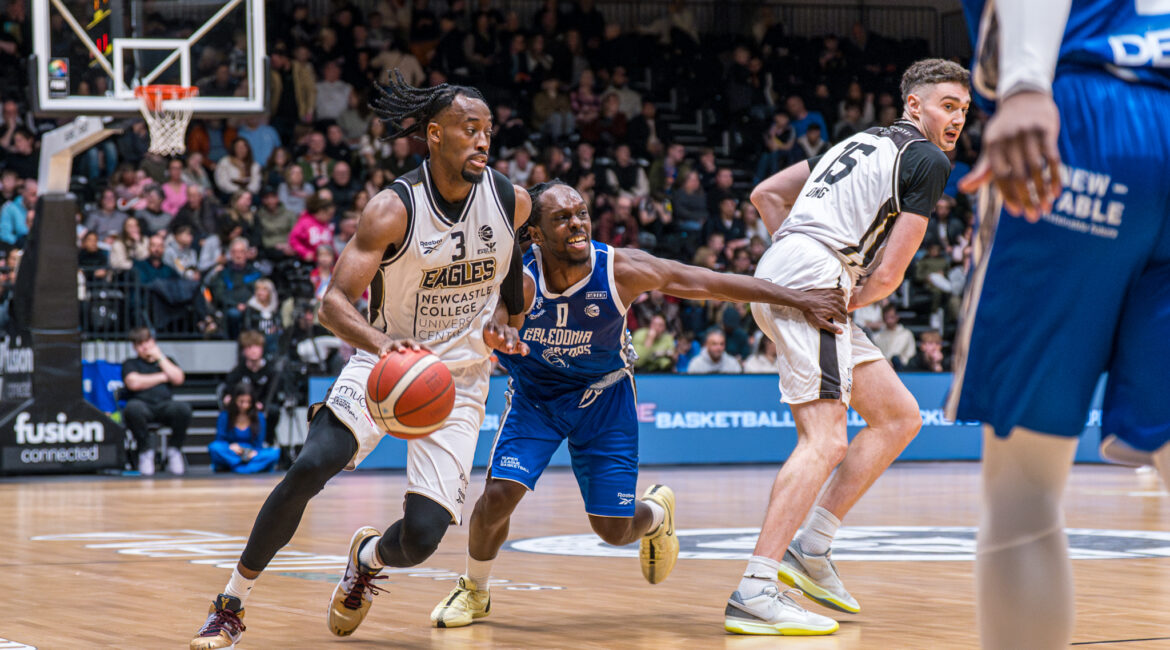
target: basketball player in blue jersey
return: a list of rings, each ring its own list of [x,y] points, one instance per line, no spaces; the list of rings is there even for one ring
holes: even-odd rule
[[[948,402],[949,416],[984,422],[982,505],[976,564],[978,620],[984,648],[1064,648],[1070,643],[1074,619],[1073,583],[1061,508],[1064,486],[1101,372],[1108,372],[1101,426],[1103,436],[1149,458],[1165,479],[1170,468],[1170,335],[1170,134],[1165,118],[1170,101],[1170,4],[1162,0],[1031,0],[963,3],[977,43],[973,81],[977,93],[998,103],[984,133],[982,157],[959,186],[966,192],[979,188],[980,231],[956,347],[955,379]]]
[[[352,537],[345,573],[335,589],[328,611],[328,629],[339,637],[351,634],[366,616],[377,588],[373,583],[383,566],[408,567],[424,561],[434,552],[450,524],[459,522],[488,389],[491,348],[515,350],[517,332],[506,325],[490,326],[502,295],[516,313],[523,293],[518,281],[510,293],[505,275],[515,254],[514,232],[530,215],[530,195],[487,166],[493,115],[478,90],[444,84],[424,89],[410,87],[397,73],[372,106],[377,117],[387,122],[393,137],[404,137],[417,129],[422,131],[430,154],[421,167],[400,177],[391,187],[377,194],[363,211],[354,237],[339,257],[319,312],[320,322],[358,350],[341,373],[324,403],[313,406],[308,437],[299,457],[262,506],[239,561],[223,593],[216,598],[206,621],[189,645],[194,650],[234,647],[243,633],[244,603],[258,575],[294,534],[309,500],[343,469],[353,469],[384,437],[367,412],[364,388],[371,369],[381,356],[406,349],[430,349],[451,369],[456,388],[455,406],[442,429],[425,438],[408,442],[407,489],[403,517],[380,534],[376,528],[362,527]],[[368,288],[371,295],[369,319],[353,305]],[[403,128],[405,118],[415,118],[415,126]]]
[[[533,210],[529,228],[534,244],[524,260],[524,304],[527,315],[514,321],[528,354],[500,354],[500,359],[511,375],[508,407],[495,440],[485,491],[476,503],[470,521],[467,572],[430,615],[436,627],[462,627],[490,614],[489,578],[493,561],[507,537],[510,515],[528,491],[533,489],[556,449],[566,440],[591,527],[607,543],[620,546],[641,539],[640,560],[644,577],[652,584],[667,579],[679,552],[674,527],[674,493],[666,486],[652,485],[637,500],[638,427],[629,337],[626,327],[626,309],[641,293],[655,289],[676,297],[774,304],[802,313],[811,326],[838,333],[845,318],[843,294],[837,289],[799,292],[745,276],[723,274],[662,259],[634,249],[616,249],[591,240],[591,222],[584,199],[570,186],[555,180],[530,189]],[[497,309],[497,318],[502,322],[505,311]]]
[[[830,634],[839,628],[833,619],[805,610],[778,587],[781,580],[821,605],[853,614],[861,607],[846,590],[831,559],[831,543],[844,516],[917,434],[922,422],[918,404],[880,352],[854,322],[840,336],[815,330],[786,310],[753,306],[753,317],[778,348],[781,399],[790,405],[798,436],[797,445],[776,476],[756,548],[725,608],[724,629],[739,634],[794,635]],[[790,167],[765,180],[751,195],[775,241],[757,265],[756,276],[794,288],[843,287],[852,310],[886,298],[900,283],[926,232],[932,210],[951,172],[944,150],[953,149],[965,122],[969,101],[968,72],[953,62],[932,58],[911,64],[901,79],[904,114],[889,127],[872,127],[837,144],[822,156]],[[847,410],[851,404],[868,425],[850,441],[847,437]]]

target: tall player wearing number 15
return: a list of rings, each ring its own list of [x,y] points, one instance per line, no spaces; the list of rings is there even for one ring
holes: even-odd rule
[[[758,543],[737,590],[729,598],[725,612],[725,629],[741,634],[825,635],[839,628],[835,620],[806,611],[777,587],[778,578],[824,606],[851,613],[861,608],[843,586],[828,553],[840,520],[914,437],[922,424],[917,402],[858,326],[851,322],[839,336],[814,328],[790,309],[752,304],[753,317],[780,350],[779,371],[782,400],[790,404],[798,435],[797,445],[775,479]],[[875,127],[850,137],[819,157],[781,171],[753,190],[752,199],[775,238],[760,262],[755,276],[794,289],[840,287],[847,293],[851,310],[876,302],[898,287],[927,229],[928,217],[950,174],[950,165],[943,151],[953,149],[964,125],[970,98],[968,72],[953,62],[933,58],[914,63],[902,76],[903,117],[889,127]],[[850,402],[868,424],[850,444],[846,436],[846,415]],[[817,495],[836,466],[837,472],[817,503]]]

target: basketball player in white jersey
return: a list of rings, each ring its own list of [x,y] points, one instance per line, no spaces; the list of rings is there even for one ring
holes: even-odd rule
[[[753,304],[752,312],[759,326],[778,345],[781,399],[790,405],[798,434],[797,445],[775,479],[758,542],[737,589],[725,609],[725,629],[742,634],[828,634],[839,628],[835,620],[806,611],[777,587],[778,578],[824,606],[851,613],[861,608],[843,585],[830,558],[830,545],[842,518],[919,431],[922,423],[917,403],[876,347],[853,322],[840,336],[810,327],[801,315],[785,308]],[[923,238],[932,206],[941,194],[951,169],[943,150],[953,149],[964,124],[970,99],[968,71],[943,59],[919,60],[904,73],[901,83],[904,115],[890,127],[873,127],[840,143],[820,157],[789,167],[760,184],[751,195],[775,241],[759,263],[756,276],[795,289],[842,287],[849,297],[850,311],[881,300],[898,287]],[[846,434],[846,414],[851,403],[868,425],[849,443]],[[835,474],[818,501],[817,497],[835,467]]]
[[[393,138],[421,130],[430,152],[426,161],[374,197],[363,212],[355,236],[339,258],[319,312],[320,322],[358,350],[338,377],[324,403],[313,406],[308,437],[301,454],[260,510],[247,544],[224,592],[216,598],[206,621],[189,646],[194,650],[233,647],[243,633],[244,604],[256,578],[295,532],[308,501],[339,471],[356,467],[384,436],[367,411],[364,386],[378,357],[398,350],[426,348],[441,356],[456,381],[456,403],[443,428],[428,437],[408,442],[408,485],[402,518],[381,534],[374,527],[361,527],[352,537],[348,565],[329,606],[328,627],[336,636],[350,635],[363,620],[378,589],[373,583],[383,566],[406,567],[420,563],[433,553],[451,523],[459,523],[488,388],[490,347],[511,350],[518,341],[515,329],[487,327],[501,298],[501,286],[514,255],[514,230],[528,219],[531,203],[528,193],[487,166],[493,114],[476,89],[445,84],[425,89],[409,87],[397,73],[372,106],[378,118],[387,122]],[[371,296],[368,319],[353,306],[368,288]],[[416,118],[413,127],[401,127],[407,117]]]

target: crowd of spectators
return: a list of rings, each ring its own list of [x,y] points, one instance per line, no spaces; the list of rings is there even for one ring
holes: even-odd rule
[[[150,326],[181,336],[236,339],[243,330],[260,331],[267,355],[297,355],[298,343],[322,333],[311,320],[337,256],[355,232],[358,216],[372,196],[422,161],[426,147],[417,139],[382,140],[386,127],[367,109],[374,87],[396,68],[412,84],[462,83],[478,86],[495,112],[491,165],[523,187],[559,177],[577,189],[589,203],[595,239],[727,272],[751,274],[771,238],[747,196],[753,184],[784,167],[813,157],[860,129],[891,123],[901,112],[897,83],[905,64],[928,53],[919,41],[895,42],[855,24],[849,35],[806,38],[789,34],[767,6],[742,34],[727,25],[698,26],[686,2],[674,2],[657,22],[631,29],[608,21],[592,0],[547,1],[531,16],[503,10],[493,0],[453,0],[440,12],[425,0],[384,0],[357,4],[339,0],[324,17],[313,16],[307,4],[269,3],[270,108],[266,115],[232,119],[195,119],[188,130],[185,156],[168,159],[147,152],[149,137],[143,123],[79,156],[74,166],[91,193],[78,219],[79,259],[88,296],[105,283],[125,282],[151,287]],[[977,151],[982,119],[974,109],[953,159],[956,171],[935,212],[924,246],[901,291],[856,316],[899,369],[944,370],[971,242],[971,203],[954,185]],[[629,310],[641,372],[773,372],[775,349],[758,333],[746,305],[675,300],[650,293]],[[35,215],[38,127],[17,87],[0,109],[0,247],[19,250]],[[203,53],[198,84],[206,93],[231,93],[244,71],[230,52]],[[0,34],[0,56],[20,58],[29,52],[26,1],[9,0]]]

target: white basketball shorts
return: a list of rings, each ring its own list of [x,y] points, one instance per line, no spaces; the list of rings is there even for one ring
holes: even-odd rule
[[[407,462],[408,492],[420,494],[440,504],[450,512],[454,523],[460,523],[479,431],[483,421],[489,384],[490,363],[486,361],[481,364],[452,369],[456,392],[454,408],[442,428],[426,437],[407,441],[408,453]],[[371,354],[359,350],[348,362],[332,387],[324,403],[354,435],[360,447],[345,469],[352,470],[375,448],[386,434],[374,424],[366,405],[365,386],[377,358]]]
[[[883,355],[851,318],[840,335],[817,329],[808,323],[801,312],[794,308],[752,303],[752,314],[762,331],[776,343],[778,355],[779,385],[782,403],[798,404],[820,399],[839,399],[848,406],[851,394],[853,368],[863,363],[884,359]],[[781,238],[768,249],[758,264],[755,276],[788,288],[800,290],[830,288],[843,288],[847,302],[854,287],[854,279],[841,260],[825,245],[806,235],[794,233]]]

